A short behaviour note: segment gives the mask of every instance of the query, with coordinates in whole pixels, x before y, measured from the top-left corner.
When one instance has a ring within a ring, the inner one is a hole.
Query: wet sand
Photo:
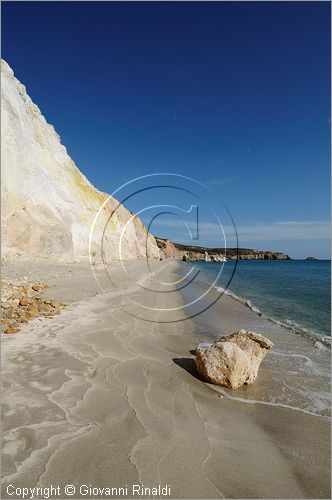
[[[298,363],[298,367],[287,371],[278,369],[294,339],[280,342],[285,337],[276,324],[274,333],[263,320],[230,297],[225,297],[207,312],[195,318],[185,320],[186,311],[178,308],[184,305],[186,296],[179,292],[163,293],[175,289],[176,285],[155,284],[155,280],[147,280],[145,263],[129,265],[129,280],[121,269],[111,269],[112,284],[101,270],[97,272],[107,291],[100,294],[88,267],[54,266],[35,264],[41,280],[49,278],[53,297],[74,303],[58,317],[29,322],[17,335],[3,336],[2,353],[3,409],[2,498],[15,498],[6,487],[19,488],[59,486],[62,498],[146,498],[150,495],[133,495],[132,486],[138,484],[153,487],[169,485],[171,498],[329,498],[330,423],[325,409],[316,408],[307,394],[290,399],[285,388],[289,382],[303,378],[314,388],[318,379],[326,382],[325,354],[312,353],[312,345],[308,350],[312,364]],[[274,352],[263,361],[258,379],[253,386],[233,393],[219,390],[199,380],[194,367],[193,354],[198,341],[236,330],[241,326],[261,331],[275,342]],[[174,262],[155,262],[151,268],[162,283],[177,282],[180,263]],[[103,488],[127,487],[127,494],[86,494],[81,485]],[[20,274],[23,269],[3,268],[3,275]],[[65,496],[65,485],[75,485],[75,495]],[[312,368],[325,372],[312,375]]]

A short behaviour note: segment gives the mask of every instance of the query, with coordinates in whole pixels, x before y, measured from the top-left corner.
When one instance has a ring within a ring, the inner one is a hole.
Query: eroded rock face
[[[260,334],[241,330],[230,335],[221,337],[210,346],[199,346],[196,351],[196,366],[203,379],[211,383],[224,386],[232,389],[236,389],[245,384],[251,384],[256,380],[260,364],[262,360],[273,345],[271,341]]]
[[[114,199],[96,189],[78,169],[68,154],[53,126],[49,125],[39,109],[29,97],[24,86],[17,80],[8,64],[1,60],[1,81],[2,127],[1,150],[2,178],[2,256],[8,258],[24,257],[49,258],[55,261],[79,261],[89,258],[89,242],[91,227],[99,210],[103,205],[102,216],[92,235],[90,251],[97,259],[105,224],[108,224],[104,242],[105,261],[119,260],[119,242],[123,228],[126,227],[122,241],[122,259],[129,260],[147,256],[160,259],[161,254],[154,237],[149,235],[139,219],[131,217],[131,213]]]

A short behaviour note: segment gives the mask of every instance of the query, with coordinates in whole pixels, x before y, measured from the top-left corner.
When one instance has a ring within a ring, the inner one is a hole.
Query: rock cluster
[[[2,278],[1,283],[2,293],[1,300],[2,318],[1,320],[3,332],[9,334],[16,333],[20,328],[21,324],[26,323],[31,319],[43,316],[50,317],[60,313],[65,304],[40,295],[40,292],[47,287],[41,283],[15,282]]]
[[[225,262],[227,260],[224,254],[211,254],[210,256],[210,260],[213,262]]]
[[[204,380],[215,384],[224,386],[228,388],[235,389],[245,384],[251,384],[256,380],[259,367],[262,360],[273,345],[271,341],[260,334],[241,330],[228,336],[221,337],[210,346],[202,345],[197,347],[196,354],[196,364],[198,371]]]

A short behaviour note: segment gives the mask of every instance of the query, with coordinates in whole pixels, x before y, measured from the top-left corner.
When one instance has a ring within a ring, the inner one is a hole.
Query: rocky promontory
[[[226,250],[223,248],[214,248],[194,246],[185,245],[173,242],[167,239],[156,237],[157,245],[162,251],[166,258],[174,258],[191,261],[200,260],[220,261],[224,259],[233,260],[239,259],[240,260],[288,260],[292,259],[288,255],[281,252],[276,252],[265,250],[261,250],[242,248],[227,248]]]

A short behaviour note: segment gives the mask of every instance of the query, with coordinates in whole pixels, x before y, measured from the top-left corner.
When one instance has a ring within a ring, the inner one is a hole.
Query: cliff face
[[[183,256],[185,252],[177,248],[175,244],[171,241],[169,239],[157,238],[156,237],[156,241],[158,246],[166,258],[171,258],[182,259]]]
[[[96,190],[74,164],[53,127],[47,123],[40,111],[27,94],[24,86],[15,78],[12,70],[5,61],[1,61],[2,139],[1,149],[2,171],[2,253],[4,257],[45,258],[62,261],[74,261],[88,258],[90,230],[97,212],[109,196]],[[160,258],[161,253],[153,236],[149,236],[146,243],[146,230],[138,218],[129,222],[123,237],[122,258],[128,260],[146,256],[146,246],[150,257]],[[106,236],[107,260],[115,260],[119,258],[119,240],[122,229],[132,214],[121,205],[107,227]],[[100,220],[92,237],[92,246],[98,253],[103,228]],[[111,198],[103,210],[103,220],[107,221],[117,204],[116,200]]]
[[[191,246],[174,243],[169,240],[166,240],[162,238],[156,238],[157,244],[167,258],[172,258],[183,259],[185,255],[186,260],[204,260],[206,252],[212,260],[217,261],[222,257],[226,257],[228,259],[251,260],[290,260],[289,256],[281,252],[262,251],[251,249],[243,249],[227,248],[226,250],[221,248],[214,248]]]

